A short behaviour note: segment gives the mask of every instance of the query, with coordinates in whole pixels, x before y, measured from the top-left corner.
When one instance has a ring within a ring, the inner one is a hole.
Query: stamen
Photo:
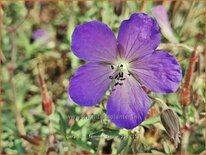
[[[115,70],[115,72],[110,75],[109,78],[110,79],[114,82],[113,85],[114,86],[120,85],[121,86],[123,85],[124,81],[126,78],[124,77],[124,73],[130,75],[130,72],[129,74],[127,67],[128,67],[127,65],[129,64],[125,63],[116,63],[118,64],[110,65],[110,66],[112,70]],[[116,89],[112,90],[113,91]]]
[[[124,84],[122,83],[116,82],[114,86],[120,85],[121,86]]]
[[[113,79],[113,76],[109,76],[109,79]]]
[[[125,78],[120,78],[121,81],[125,80]]]
[[[116,80],[119,76],[118,73],[115,77]]]
[[[123,72],[120,72],[119,75],[121,77],[123,77]]]

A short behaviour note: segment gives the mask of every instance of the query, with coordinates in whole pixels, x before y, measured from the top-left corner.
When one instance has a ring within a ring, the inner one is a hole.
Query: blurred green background
[[[25,1],[11,2],[5,1],[1,4],[1,8],[3,19],[2,34],[2,61],[1,65],[2,91],[2,133],[1,137],[2,143],[1,151],[5,154],[46,153],[51,152],[63,154],[66,153],[134,153],[156,153],[160,154],[185,153],[196,154],[203,153],[205,146],[205,128],[204,124],[205,108],[204,70],[203,53],[205,38],[201,39],[198,43],[198,61],[195,66],[193,77],[191,93],[191,103],[185,108],[181,105],[178,92],[171,94],[163,95],[151,94],[155,97],[162,100],[177,113],[181,125],[182,141],[176,149],[173,144],[173,142],[165,130],[160,120],[161,107],[155,100],[151,100],[151,108],[146,121],[132,131],[121,129],[112,124],[105,115],[102,106],[106,101],[104,99],[98,107],[81,107],[72,102],[68,97],[67,91],[70,77],[75,73],[76,69],[84,63],[73,54],[70,46],[72,33],[75,27],[79,24],[93,20],[99,20],[107,24],[117,34],[121,21],[128,19],[131,14],[135,12],[144,12],[152,16],[151,9],[158,5],[162,5],[166,8],[174,34],[179,43],[172,43],[162,35],[162,43],[159,47],[166,50],[170,53],[176,56],[183,70],[183,79],[180,87],[183,86],[186,72],[193,49],[196,43],[196,35],[200,32],[204,33],[205,21],[204,22],[205,7],[204,0],[164,1],[153,2],[152,0],[116,1],[62,1],[57,2],[53,1],[47,2],[23,2]],[[49,117],[42,111],[42,103],[41,88],[39,83],[37,65],[39,64],[44,76],[48,92],[54,103],[55,110]],[[187,109],[184,113],[183,109]]]

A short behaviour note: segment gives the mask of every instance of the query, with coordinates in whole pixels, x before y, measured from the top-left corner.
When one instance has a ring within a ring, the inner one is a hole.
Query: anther
[[[119,76],[118,73],[115,77],[116,80]]]
[[[123,72],[120,72],[119,75],[121,77],[123,77]]]
[[[112,71],[114,68],[114,66],[112,64],[111,67]]]
[[[113,76],[109,76],[109,79],[113,79]]]
[[[125,80],[125,78],[120,78],[121,81]]]
[[[123,64],[120,64],[121,69],[123,66]]]

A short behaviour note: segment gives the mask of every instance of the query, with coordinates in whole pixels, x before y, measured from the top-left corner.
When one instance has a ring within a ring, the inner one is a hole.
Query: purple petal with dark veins
[[[157,22],[152,18],[146,14],[142,13],[136,13],[131,15],[131,16],[128,20],[124,20],[121,25],[119,31],[118,39],[118,43],[119,49],[123,49],[121,50],[124,54],[124,57],[128,60],[133,60],[137,58],[139,58],[145,55],[152,53],[157,47],[160,43],[161,37],[159,32],[159,28]]]
[[[119,85],[115,86],[113,91],[112,92],[107,104],[107,114],[112,122],[118,126],[122,128],[130,129],[134,128],[140,124],[142,122],[143,122],[148,112],[150,106],[150,102],[148,97],[146,93],[143,90],[138,83],[132,76],[126,75],[126,79],[124,80],[123,85]]]
[[[147,88],[157,93],[171,93],[176,91],[182,78],[182,71],[180,66],[175,58],[171,55],[166,52],[162,51],[154,51],[153,53],[131,63],[131,71],[132,73],[140,82],[142,84]]]
[[[111,83],[111,79],[108,77],[112,74],[112,70],[110,66],[108,65],[99,64],[95,63],[89,63],[80,67],[72,78],[71,78],[69,86],[69,94],[72,100],[76,103],[82,106],[93,106],[97,104],[102,99],[106,92],[108,90]]]
[[[81,59],[92,62],[112,62],[116,59],[117,45],[115,36],[111,29],[105,24],[98,21],[92,21],[84,24],[82,24],[76,27],[73,33],[72,38],[72,43],[71,47],[75,55]]]

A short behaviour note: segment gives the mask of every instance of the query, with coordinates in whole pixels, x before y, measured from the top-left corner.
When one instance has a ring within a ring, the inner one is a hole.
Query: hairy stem
[[[24,135],[26,134],[24,126],[22,116],[21,118],[20,110],[19,112],[16,100],[16,93],[14,84],[13,79],[13,74],[11,71],[9,74],[9,81],[12,91],[12,95],[14,107],[14,109],[16,120],[18,130],[19,134]]]
[[[190,131],[186,130],[185,130],[182,137],[181,148],[181,153],[183,154],[187,154],[187,150],[189,141]]]
[[[13,80],[13,75],[16,63],[16,49],[15,36],[15,32],[13,32],[12,35],[12,45],[11,60],[11,64],[8,65],[9,79],[9,83],[12,91],[12,95],[14,108],[15,116],[18,130],[19,134],[24,135],[26,134],[25,128],[23,123],[23,119],[22,118],[19,110],[18,109],[16,98],[16,93],[15,86]]]

